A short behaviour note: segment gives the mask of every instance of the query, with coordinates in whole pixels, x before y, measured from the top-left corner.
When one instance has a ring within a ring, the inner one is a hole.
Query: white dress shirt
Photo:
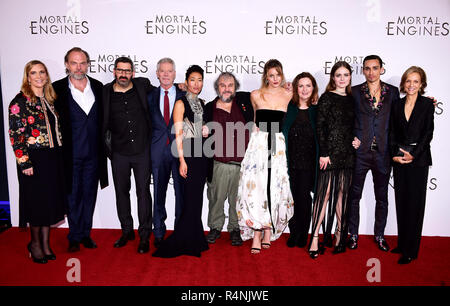
[[[95,101],[95,97],[91,87],[89,79],[87,77],[87,84],[83,92],[82,92],[76,88],[75,87],[72,83],[69,77],[69,87],[73,98],[84,112],[88,115]]]

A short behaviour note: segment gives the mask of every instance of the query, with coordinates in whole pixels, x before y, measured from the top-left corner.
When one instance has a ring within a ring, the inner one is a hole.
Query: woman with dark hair
[[[354,122],[354,105],[351,93],[351,75],[352,71],[350,65],[344,61],[339,61],[332,67],[328,84],[325,93],[321,95],[318,103],[317,126],[317,131],[319,146],[319,170],[312,217],[312,236],[309,249],[310,257],[314,259],[324,252],[324,246],[332,247],[331,231],[336,215],[336,228],[334,234],[335,241],[333,254],[337,254],[345,251],[345,240],[347,229],[347,198],[352,176],[352,170],[354,162],[353,132]],[[321,226],[324,234],[323,243],[319,243],[319,232]]]
[[[283,133],[286,140],[286,148],[289,174],[291,189],[294,201],[294,215],[289,221],[289,227],[290,235],[287,241],[287,247],[305,247],[307,243],[309,229],[311,221],[312,201],[311,192],[315,190],[315,179],[317,175],[318,167],[318,145],[316,131],[316,127],[317,105],[312,105],[313,101],[317,101],[318,86],[315,79],[309,72],[303,72],[296,76],[293,82],[293,96],[287,110],[286,119],[283,126]]]
[[[398,264],[407,264],[418,257],[424,216],[429,167],[432,163],[430,144],[433,137],[434,123],[434,108],[432,100],[423,96],[427,83],[426,75],[423,69],[415,65],[405,71],[401,79],[400,92],[407,94],[399,102],[393,105],[390,121],[390,138],[391,154],[393,161],[393,171],[398,232],[398,246],[391,252],[401,254]]]
[[[19,227],[30,225],[31,241],[28,245],[30,255],[35,263],[46,263],[57,258],[50,247],[50,226],[58,223],[64,219],[66,206],[62,154],[61,150],[62,142],[58,117],[53,104],[56,97],[46,66],[40,61],[34,60],[27,63],[24,69],[21,91],[12,101],[9,106],[9,133],[12,146],[16,157],[19,183]]]
[[[183,205],[181,213],[171,236],[161,242],[161,244],[153,256],[158,257],[170,258],[182,255],[187,255],[200,257],[202,252],[209,249],[204,233],[201,216],[202,210],[204,187],[207,174],[207,162],[203,152],[203,146],[204,138],[208,134],[203,123],[204,101],[198,97],[202,89],[204,72],[202,68],[196,65],[189,67],[186,73],[185,81],[187,88],[187,94],[175,102],[173,113],[176,141],[176,150],[180,161],[179,172],[183,179]]]
[[[293,202],[289,184],[285,147],[285,140],[281,131],[288,104],[292,97],[292,91],[283,88],[285,81],[281,63],[277,60],[272,59],[265,64],[261,88],[252,92],[251,97],[252,106],[255,111],[255,120],[256,126],[252,134],[243,160],[241,164],[241,170],[237,202],[237,214],[243,240],[253,239],[251,254],[259,254],[262,248],[266,249],[270,248],[270,242],[276,240],[281,235],[293,213]]]

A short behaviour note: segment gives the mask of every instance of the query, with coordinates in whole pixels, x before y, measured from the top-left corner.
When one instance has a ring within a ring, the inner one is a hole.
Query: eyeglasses
[[[132,70],[130,69],[124,69],[116,68],[115,71],[119,74],[125,73],[126,74],[131,74],[132,72]]]

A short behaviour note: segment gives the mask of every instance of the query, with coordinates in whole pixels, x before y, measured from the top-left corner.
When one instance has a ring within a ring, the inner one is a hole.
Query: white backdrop
[[[283,62],[286,78],[291,81],[300,72],[309,71],[317,78],[320,94],[324,91],[332,65],[339,60],[345,60],[353,66],[353,84],[363,83],[362,60],[368,54],[379,54],[385,63],[386,72],[382,77],[383,81],[398,86],[402,73],[411,65],[421,66],[428,75],[428,94],[437,98],[434,138],[432,144],[433,166],[430,170],[423,235],[450,236],[448,191],[450,162],[447,157],[450,148],[447,133],[450,127],[446,110],[448,102],[449,42],[450,0],[403,0],[399,1],[379,0],[304,1],[296,0],[277,1],[259,0],[197,1],[95,0],[37,1],[17,0],[0,2],[0,63],[10,199],[13,225],[18,226],[18,188],[15,161],[8,134],[8,104],[19,90],[25,63],[33,59],[42,60],[48,67],[52,81],[65,77],[63,56],[71,47],[78,46],[88,51],[92,61],[89,75],[105,83],[111,81],[114,59],[121,55],[130,56],[136,63],[136,76],[148,77],[154,85],[159,85],[155,73],[157,61],[163,57],[172,57],[176,63],[178,82],[182,82],[188,65],[195,64],[202,66],[206,72],[202,97],[207,101],[214,99],[213,81],[222,70],[234,72],[241,83],[241,90],[250,91],[259,87],[262,69],[267,59],[276,58]],[[114,191],[110,172],[110,186],[99,192],[94,218],[94,228],[121,228],[116,213]],[[360,234],[373,234],[374,202],[372,180],[369,172],[361,202]],[[396,234],[396,223],[394,193],[391,186],[389,192],[390,206],[386,234]],[[166,205],[168,210],[167,228],[173,228],[174,206],[173,190],[170,186]],[[203,210],[203,223],[207,231],[207,202],[206,189]],[[134,219],[137,223],[135,188],[131,190]]]

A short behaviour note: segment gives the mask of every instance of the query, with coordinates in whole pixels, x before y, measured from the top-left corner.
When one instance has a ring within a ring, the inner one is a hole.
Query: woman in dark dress
[[[193,65],[187,70],[186,75],[187,95],[180,100],[176,101],[174,108],[173,115],[176,137],[176,143],[180,164],[179,173],[184,178],[183,185],[184,192],[182,212],[171,236],[163,241],[153,256],[158,257],[170,258],[182,255],[187,255],[200,257],[202,252],[209,249],[204,233],[201,217],[202,213],[203,195],[207,172],[207,162],[203,152],[203,140],[208,134],[203,125],[203,119],[204,101],[198,97],[203,87],[203,69],[197,65]]]
[[[30,224],[31,242],[27,245],[30,255],[36,263],[45,263],[56,258],[50,247],[50,226],[64,220],[66,204],[65,202],[63,166],[61,151],[62,141],[58,119],[53,103],[56,97],[46,67],[42,62],[34,60],[26,64],[20,93],[13,99],[9,106],[9,133],[12,146],[16,157],[19,183],[19,226],[23,227]]]
[[[391,114],[390,131],[390,139],[391,153],[393,157],[393,171],[398,232],[398,246],[391,252],[401,254],[398,264],[407,264],[418,257],[424,216],[429,167],[432,163],[430,144],[433,137],[434,123],[434,108],[432,100],[422,96],[427,85],[426,74],[420,67],[412,66],[401,77],[400,91],[407,95],[393,106]]]
[[[331,231],[336,215],[335,243],[334,254],[345,252],[345,240],[347,228],[347,198],[352,176],[352,170],[354,162],[353,132],[354,122],[354,106],[351,94],[351,68],[349,64],[343,61],[339,61],[331,68],[330,79],[325,92],[320,98],[318,103],[317,126],[317,132],[319,143],[319,172],[312,217],[312,237],[309,250],[310,257],[314,259],[324,252],[324,246],[332,247]],[[319,232],[321,226],[324,234],[323,243],[319,243]]]
[[[294,201],[294,214],[289,221],[289,229],[290,233],[287,243],[287,247],[304,247],[307,245],[308,233],[311,221],[312,201],[311,192],[315,191],[315,178],[317,177],[318,165],[318,145],[316,131],[316,125],[317,105],[313,105],[312,102],[317,100],[318,87],[316,81],[312,75],[307,72],[303,72],[295,77],[293,84],[293,97],[288,107],[285,122],[283,126],[283,131],[286,141],[286,148],[288,164],[289,176],[292,194]]]

